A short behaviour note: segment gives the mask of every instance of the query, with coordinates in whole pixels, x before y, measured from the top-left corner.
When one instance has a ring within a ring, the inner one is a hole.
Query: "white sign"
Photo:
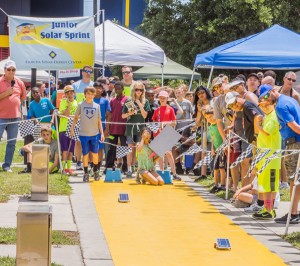
[[[59,70],[58,73],[58,77],[61,78],[76,77],[80,77],[80,69],[69,69],[65,70]]]

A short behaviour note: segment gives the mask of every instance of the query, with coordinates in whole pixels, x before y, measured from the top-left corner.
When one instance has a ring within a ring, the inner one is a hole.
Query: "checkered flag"
[[[20,134],[23,138],[27,136],[28,135],[33,135],[34,131],[34,121],[32,120],[23,120],[25,121],[20,121],[19,125],[18,123]]]
[[[66,131],[66,136],[76,141],[79,141],[80,140],[79,137],[80,121],[78,120],[74,128],[74,135],[72,138],[71,133],[71,129],[74,119],[72,118],[68,118],[68,121]]]
[[[196,125],[196,122],[194,122],[192,123],[178,129],[177,128],[177,132],[181,132],[186,129],[186,128],[191,127]]]
[[[250,175],[253,170],[259,161],[263,159],[271,150],[269,149],[264,150],[262,149],[257,149],[257,153],[255,154],[257,154],[251,164],[247,174],[246,173],[246,177],[250,177]]]
[[[179,155],[176,159],[176,160],[181,157],[185,155],[192,155],[198,152],[202,151],[201,147],[196,144],[193,145],[185,152]]]
[[[34,140],[38,140],[41,136],[41,125],[42,124],[38,123],[34,126],[34,130],[33,135]]]
[[[234,168],[235,167],[240,163],[246,158],[247,158],[248,155],[251,154],[253,148],[252,144],[249,144],[249,145],[246,150],[242,153],[240,155],[236,160],[230,167],[230,169]]]
[[[203,160],[199,161],[195,166],[194,169],[198,169],[199,168],[203,165],[208,165],[212,162],[213,158],[211,152],[207,152],[207,153]]]
[[[116,158],[118,159],[124,157],[131,152],[132,152],[132,148],[125,146],[117,146],[116,149]]]
[[[148,124],[147,122],[146,127],[149,128],[152,132],[157,133],[159,131],[160,127],[159,123],[150,123]]]
[[[278,150],[274,152],[271,156],[266,159],[264,164],[263,164],[261,168],[257,173],[257,174],[261,174],[265,169],[270,162],[274,159],[277,158],[279,158],[281,154],[284,151]]]

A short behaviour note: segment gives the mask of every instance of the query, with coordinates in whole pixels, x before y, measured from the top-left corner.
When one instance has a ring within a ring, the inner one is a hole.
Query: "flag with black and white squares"
[[[66,131],[66,136],[76,141],[79,141],[79,133],[80,125],[80,121],[78,120],[74,128],[74,136],[71,136],[71,129],[74,119],[72,118],[68,118],[68,121]]]
[[[20,121],[18,125],[21,137],[23,137],[23,138],[27,136],[28,135],[33,135],[34,131],[34,121],[32,120],[22,120],[24,121]]]
[[[123,146],[117,146],[116,149],[116,158],[118,159],[124,157],[131,152],[132,152],[132,148],[131,147]]]

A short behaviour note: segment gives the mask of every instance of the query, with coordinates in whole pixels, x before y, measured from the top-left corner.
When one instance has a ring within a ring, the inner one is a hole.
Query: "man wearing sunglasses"
[[[279,93],[284,95],[289,96],[293,98],[300,104],[300,96],[299,94],[293,87],[296,81],[297,76],[296,75],[294,72],[290,71],[286,73],[283,79],[283,86],[279,89]]]
[[[82,79],[77,81],[72,84],[73,89],[74,87],[75,96],[76,99],[79,105],[84,99],[84,92],[85,88],[89,86],[92,87],[93,85],[93,81],[91,81],[92,73],[93,75],[93,70],[91,66],[87,65],[85,66],[84,66],[81,73],[82,73]],[[78,140],[75,144],[75,153],[77,160],[76,170],[83,170],[82,164],[81,161],[82,154],[81,145],[79,141]]]
[[[15,77],[16,65],[14,61],[9,60],[5,63],[4,70],[4,75],[0,79],[0,140],[2,139],[3,133],[5,129],[7,133],[7,140],[9,140],[6,145],[6,150],[4,162],[2,168],[4,171],[11,172],[10,166],[12,162],[13,156],[15,150],[17,134],[18,134],[18,123],[12,123],[19,121],[21,117],[21,109],[20,111],[21,101],[25,106],[26,94],[26,89],[24,83],[19,79]]]
[[[275,111],[280,125],[280,133],[283,140],[286,145],[286,150],[300,150],[300,107],[297,101],[291,97],[281,94],[269,85],[265,85],[260,87],[260,94],[259,98],[260,102],[264,102],[266,104],[272,104],[276,103]],[[298,212],[298,203],[300,199],[300,185],[296,186],[295,196],[292,207],[292,214],[290,220],[290,224],[297,224],[300,220]],[[299,153],[285,157],[285,166],[287,171],[287,175],[291,178],[297,169],[297,164]],[[288,214],[274,220],[275,222],[284,224],[287,222]],[[292,178],[289,185],[293,188],[294,183]]]
[[[132,68],[128,66],[123,66],[122,69],[122,73],[123,79],[122,81],[124,85],[124,90],[123,92],[125,96],[130,97],[131,95],[131,85],[133,82],[133,77]]]
[[[244,138],[250,143],[256,142],[256,135],[258,134],[258,130],[256,127],[259,117],[264,116],[262,110],[254,103],[250,101],[246,100],[241,97],[239,93],[235,92],[228,92],[225,97],[226,107],[236,112],[242,112],[243,135],[240,135],[240,137]],[[250,155],[244,159],[241,165],[242,186],[246,186],[250,183],[250,179],[245,177],[248,171],[250,164],[250,159],[253,157]],[[242,142],[242,153],[248,148],[248,144],[246,142]]]

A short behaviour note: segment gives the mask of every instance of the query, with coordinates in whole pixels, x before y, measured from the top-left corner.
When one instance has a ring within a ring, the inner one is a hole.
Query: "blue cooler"
[[[185,168],[188,169],[192,169],[193,167],[194,159],[194,155],[185,155],[184,162]]]

